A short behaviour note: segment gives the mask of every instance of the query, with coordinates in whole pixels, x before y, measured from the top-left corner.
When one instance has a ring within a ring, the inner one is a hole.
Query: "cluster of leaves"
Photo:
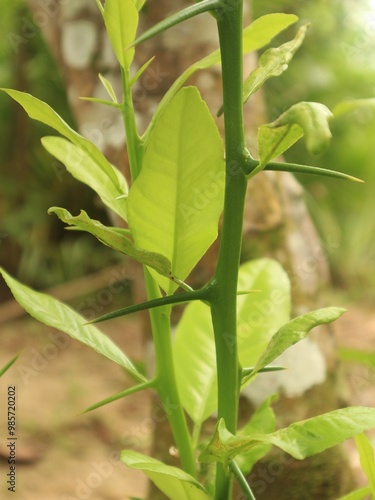
[[[220,52],[216,51],[195,63],[180,76],[162,99],[146,131],[141,137],[136,129],[131,100],[131,86],[147,67],[147,62],[131,81],[129,70],[137,43],[189,17],[218,7],[221,1],[205,0],[170,18],[135,40],[139,11],[144,2],[139,0],[107,0],[104,7],[98,2],[115,53],[121,67],[124,85],[124,102],[119,102],[109,81],[101,77],[110,99],[99,103],[117,107],[123,114],[133,181],[130,189],[122,174],[112,166],[96,146],[71,128],[53,109],[31,95],[8,89],[3,90],[22,106],[30,117],[51,127],[64,137],[45,137],[42,142],[47,151],[64,163],[74,177],[96,191],[104,204],[122,218],[127,228],[107,227],[84,212],[74,216],[65,208],[53,207],[49,210],[72,228],[90,233],[106,245],[140,262],[146,267],[151,291],[150,301],[98,318],[96,322],[144,309],[162,308],[167,318],[172,304],[190,301],[178,326],[171,354],[163,369],[174,363],[177,388],[183,409],[193,421],[190,447],[201,463],[222,463],[225,472],[231,472],[240,479],[274,444],[299,460],[318,453],[375,425],[375,409],[356,407],[335,411],[276,430],[271,397],[263,403],[247,425],[236,436],[229,432],[223,419],[218,421],[214,435],[208,444],[199,442],[202,423],[215,411],[217,404],[217,371],[214,337],[209,306],[212,282],[199,290],[192,290],[184,281],[217,236],[224,195],[224,148],[214,120],[196,87],[182,87],[187,78],[196,71],[220,63]],[[264,372],[281,369],[273,364],[281,353],[306,337],[312,328],[335,320],[343,313],[343,309],[333,307],[311,312],[290,321],[290,285],[285,272],[278,263],[269,259],[260,259],[241,265],[238,283],[238,313],[237,324],[242,388]],[[136,385],[95,404],[86,411],[150,387],[165,396],[175,381],[162,378],[158,369],[152,378],[146,378],[114,342],[73,310],[52,297],[36,292],[15,280],[4,269],[0,271],[17,301],[35,318],[66,333],[121,366],[135,380]],[[303,102],[293,106],[274,121],[259,129],[259,161],[248,156],[248,179],[262,169],[279,169],[344,178],[351,176],[312,167],[270,162],[303,136],[311,152],[321,152],[330,140],[329,121],[332,113],[322,104]],[[212,499],[212,483],[205,487],[196,480],[197,471],[182,471],[129,450],[123,450],[122,460],[127,466],[142,470],[171,499]],[[306,30],[303,26],[293,40],[276,49],[269,49],[260,59],[258,67],[246,79],[243,98],[244,102],[269,78],[281,74],[302,42]],[[243,49],[246,53],[266,45],[280,32],[297,21],[296,15],[272,14],[259,19],[243,30]],[[213,185],[215,194],[208,197],[204,209],[195,205],[196,189],[201,194],[212,192]],[[253,321],[251,315],[253,310],[261,310],[265,303],[270,304],[271,312],[262,313],[262,321]],[[179,286],[187,291],[182,294],[173,294]],[[242,481],[243,490],[251,495],[249,487]],[[275,288],[278,293],[277,303],[273,300]],[[170,344],[164,344],[166,357]],[[234,340],[228,335],[228,345]]]

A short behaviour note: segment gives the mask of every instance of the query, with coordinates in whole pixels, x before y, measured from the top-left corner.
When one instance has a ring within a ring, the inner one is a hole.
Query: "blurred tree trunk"
[[[121,94],[120,77],[116,60],[106,38],[102,20],[94,0],[47,2],[43,4],[38,0],[27,0],[35,21],[40,23],[46,40],[59,65],[66,83],[68,96],[79,131],[98,145],[115,165],[128,175],[125,145],[121,116],[114,109],[78,100],[79,96],[104,97],[103,90],[96,74],[102,73],[111,81],[116,91]],[[276,257],[285,267],[291,276],[294,312],[300,314],[318,305],[318,294],[330,281],[325,257],[332,249],[322,247],[305,207],[302,188],[292,176],[282,173],[261,173],[249,184],[244,229],[244,258],[267,256]],[[249,397],[252,404],[257,404],[269,393],[279,390],[282,394],[276,408],[281,425],[336,408],[339,404],[334,384],[336,363],[331,332],[328,328],[322,328],[308,340],[286,356],[288,364],[300,360],[282,376],[263,378],[268,383],[255,386]],[[141,127],[147,123],[153,109],[165,91],[184,68],[218,46],[214,18],[206,14],[189,21],[142,45],[135,51],[139,67],[154,54],[155,59],[134,90],[136,110]],[[296,465],[273,456],[270,463],[282,464],[272,476],[267,460],[252,473],[252,482],[265,484],[264,491],[257,492],[260,498],[317,499],[330,499],[342,493],[343,478],[348,472],[341,457],[334,461],[329,453],[320,459]],[[199,72],[191,81],[198,86],[214,113],[221,107],[221,90],[220,69],[216,67],[209,71]],[[149,0],[146,4],[141,19],[143,29],[166,17],[170,12],[178,10],[190,3],[182,0]],[[259,91],[246,106],[246,117],[249,149],[256,155],[255,139],[257,126],[266,121],[262,95]],[[192,278],[194,284],[202,284],[212,275],[217,249],[217,243],[209,251]],[[174,444],[165,426],[157,430],[158,438],[155,442],[155,454],[159,455]],[[291,484],[295,481],[303,485],[303,495],[299,490],[294,495],[284,483]],[[140,279],[136,281],[135,300],[139,301],[144,294]],[[256,62],[254,54],[245,59],[246,73]],[[319,471],[329,463],[331,469],[315,475],[310,466]],[[262,468],[267,471],[269,479],[260,479]],[[279,480],[289,494],[283,498]],[[313,490],[307,478],[315,485]],[[223,123],[221,118],[218,122],[221,128]],[[139,270],[135,273],[141,277]]]

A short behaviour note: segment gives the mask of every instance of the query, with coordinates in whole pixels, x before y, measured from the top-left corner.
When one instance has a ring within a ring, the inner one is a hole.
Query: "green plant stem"
[[[196,466],[192,446],[184,412],[180,401],[177,386],[173,359],[170,326],[170,314],[171,310],[170,306],[165,306],[149,311],[154,339],[154,343],[156,363],[156,386],[161,400],[168,418],[184,470],[196,478],[197,474]],[[145,270],[145,277],[148,294],[154,297],[160,295],[160,289],[147,270]]]
[[[150,316],[155,349],[156,371],[155,385],[172,429],[172,433],[179,451],[181,462],[185,471],[197,478],[197,471],[192,446],[184,412],[179,397],[173,362],[170,326],[170,306],[164,306],[150,310]],[[133,102],[132,98],[129,71],[122,68],[122,80],[124,95],[123,117],[126,135],[131,177],[134,183],[141,170],[144,151],[144,144],[142,139],[139,135],[136,126]],[[145,283],[148,300],[161,299],[160,288],[144,266]]]
[[[237,286],[241,247],[244,204],[247,184],[244,172],[246,151],[245,147],[243,121],[242,88],[242,0],[222,0],[218,15],[218,26],[222,61],[224,116],[225,122],[226,178],[223,225],[218,263],[214,279],[216,286],[216,292],[211,300],[211,311],[215,337],[218,379],[218,418],[224,418],[227,429],[236,435],[239,392],[241,369],[238,362],[237,343]],[[230,499],[231,479],[227,477],[221,464],[217,464],[215,495],[216,500]]]
[[[148,310],[158,307],[169,305],[180,304],[196,300],[200,300],[205,301],[209,296],[209,290],[206,288],[198,290],[193,290],[190,292],[181,293],[176,295],[170,295],[154,299],[117,310],[96,318],[87,323],[88,324],[98,323],[131,314],[137,312]]]
[[[237,464],[233,459],[230,464],[230,467],[231,471],[236,478],[242,490],[245,494],[247,500],[256,500],[254,495],[250,487]]]

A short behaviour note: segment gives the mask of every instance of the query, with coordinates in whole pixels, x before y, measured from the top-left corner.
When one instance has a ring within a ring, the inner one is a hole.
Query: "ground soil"
[[[122,500],[134,497],[145,498],[147,494],[147,483],[141,473],[127,469],[119,460],[120,450],[128,448],[147,453],[150,449],[153,423],[149,415],[152,395],[149,391],[136,394],[84,415],[79,414],[88,406],[131,385],[132,381],[120,368],[84,346],[26,317],[0,325],[1,337],[0,368],[22,349],[22,353],[16,364],[1,378],[0,389],[0,495],[1,499],[35,500]],[[349,306],[349,311],[335,324],[337,345],[375,351],[375,313],[359,306]],[[375,369],[350,363],[342,363],[343,392],[351,404],[375,406]],[[6,420],[7,386],[17,386],[17,475],[16,496],[7,491],[6,475],[9,471]],[[141,361],[143,356],[141,333],[137,316],[124,320],[116,320],[105,324],[104,329],[134,361]],[[358,458],[353,443],[347,443],[351,463],[361,484],[365,481],[361,473]]]

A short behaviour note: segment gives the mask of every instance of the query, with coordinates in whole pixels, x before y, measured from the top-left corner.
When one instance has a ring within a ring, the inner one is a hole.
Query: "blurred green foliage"
[[[89,235],[71,234],[64,231],[63,226],[56,218],[47,215],[48,208],[53,205],[67,206],[74,213],[84,206],[91,215],[106,221],[106,214],[97,201],[93,192],[73,179],[60,164],[47,154],[39,141],[42,136],[51,134],[51,129],[29,119],[22,109],[4,94],[0,94],[0,241],[1,264],[22,280],[37,288],[47,287],[101,269],[104,265],[119,261],[116,255]],[[10,2],[2,2],[2,12],[0,18],[0,29],[4,39],[0,46],[0,86],[14,88],[31,93],[49,104],[70,124],[75,124],[68,105],[62,76],[31,17],[23,0],[14,0]]]
[[[270,121],[294,103],[303,100],[321,102],[331,108],[344,99],[375,97],[375,2],[368,0],[301,0],[272,0],[268,2],[253,0],[253,12],[255,17],[272,12],[279,11],[298,14],[301,24],[311,23],[304,43],[295,56],[287,71],[279,78],[269,80],[266,85],[266,100]],[[298,176],[301,182],[308,189],[307,201],[326,248],[330,249],[328,253],[335,284],[353,290],[357,296],[373,298],[375,281],[375,222],[374,211],[375,172],[374,165],[375,109],[367,108],[336,119],[332,123],[333,140],[329,151],[320,157],[314,157],[309,154],[301,140],[284,155],[288,161],[319,166],[343,171],[364,179],[365,184],[355,184],[324,178]],[[281,41],[292,39],[295,28],[284,34]]]

